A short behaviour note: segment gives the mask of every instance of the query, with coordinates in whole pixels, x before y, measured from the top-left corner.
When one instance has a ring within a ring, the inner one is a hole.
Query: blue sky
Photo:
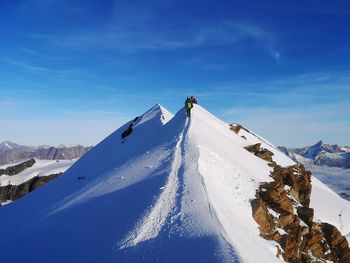
[[[174,113],[181,107],[186,96],[194,94],[205,108],[227,122],[239,122],[278,145],[299,146],[312,144],[321,139],[331,143],[350,145],[350,2],[337,0],[331,1],[248,1],[220,0],[190,1],[150,0],[146,1],[38,0],[3,0],[0,4],[0,140],[10,140],[25,144],[63,144],[78,143],[88,145],[95,144],[128,120],[143,113],[157,102]]]

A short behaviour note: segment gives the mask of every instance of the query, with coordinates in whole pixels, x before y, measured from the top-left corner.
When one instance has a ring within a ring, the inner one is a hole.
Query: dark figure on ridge
[[[186,112],[186,116],[190,118],[191,116],[191,110],[193,106],[191,99],[188,97],[187,96],[185,103]]]
[[[192,104],[198,104],[198,103],[195,97],[194,96],[193,94],[191,97],[191,100]]]

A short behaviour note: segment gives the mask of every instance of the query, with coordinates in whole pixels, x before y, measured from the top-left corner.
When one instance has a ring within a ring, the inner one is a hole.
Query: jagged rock
[[[278,178],[282,178],[284,184],[292,187],[289,193],[296,201],[300,202],[302,206],[308,207],[310,202],[311,190],[311,173],[308,171],[306,171],[303,165],[300,164],[295,166],[291,166],[288,168],[283,168],[277,165],[274,169],[272,176],[275,180]]]
[[[300,219],[302,220],[310,227],[312,224],[313,223],[314,209],[302,206],[301,207],[297,207],[297,212]]]
[[[347,241],[335,227],[326,223],[317,223],[313,222],[314,210],[309,207],[311,191],[311,173],[305,170],[304,166],[300,165],[292,166],[285,168],[275,164],[271,177],[275,180],[267,183],[262,183],[256,193],[256,199],[251,201],[253,213],[253,217],[259,225],[260,235],[266,239],[275,240],[278,244],[278,248],[277,255],[281,254],[286,262],[298,262],[302,263],[321,262],[350,262],[350,249]],[[285,230],[285,234],[275,233],[277,228]],[[252,145],[255,147],[250,147],[251,150],[257,149],[257,145]]]
[[[261,144],[262,143],[258,143],[256,144],[244,147],[246,150],[254,154],[255,154],[260,150]]]
[[[238,134],[240,130],[242,127],[241,125],[237,124],[230,124],[230,130],[231,130],[237,134]]]
[[[36,189],[53,179],[60,175],[61,173],[57,174],[53,174],[48,176],[37,176],[31,179],[26,182],[19,185],[11,185],[1,186],[0,189],[0,204],[9,200],[13,201],[16,200],[30,192]]]
[[[297,262],[301,260],[301,251],[299,245],[301,242],[301,236],[302,228],[299,226],[297,226],[290,231],[289,231],[288,235],[284,235],[282,238],[281,245],[283,249],[284,253],[283,252],[283,257],[286,262]]]
[[[21,163],[20,164],[8,167],[5,169],[0,169],[0,175],[4,175],[3,174],[11,176],[15,175],[34,165],[36,161],[33,158],[29,160]]]
[[[266,149],[262,149],[258,151],[255,155],[266,161],[271,162],[273,162],[272,155],[273,157],[273,153],[270,151]]]
[[[300,165],[289,167],[289,178],[291,182],[292,189],[291,194],[292,195],[304,206],[308,207],[310,202],[311,190],[311,172],[305,170],[304,166],[300,164]]]
[[[253,217],[255,220],[259,225],[260,235],[265,238],[268,239],[272,239],[276,241],[280,240],[281,236],[276,229],[273,222],[273,218],[271,214],[268,211],[266,205],[264,201],[260,199],[256,199],[251,202],[252,208],[252,213]]]
[[[272,166],[276,165],[275,164],[272,158],[272,157],[274,154],[270,151],[266,149],[262,148],[261,147],[261,143],[256,143],[258,144],[254,144],[246,147],[243,147],[248,151],[252,153],[258,157],[273,164]]]
[[[289,198],[288,197],[283,185],[282,181],[274,181],[269,183],[265,183],[260,186],[259,197],[264,201],[275,211],[282,214],[283,215],[289,214],[293,214],[293,204]]]
[[[307,252],[311,253],[313,257],[320,259],[327,259],[326,252],[329,251],[329,247],[325,241],[323,231],[322,233],[321,227],[320,225],[314,222],[313,222],[311,226],[308,228],[308,232],[304,235],[304,241],[302,247],[302,251],[306,254],[308,254]]]
[[[334,262],[350,262],[350,250],[349,245],[345,237],[341,235],[340,231],[334,226],[330,224],[326,223],[322,223],[321,226],[323,232],[326,240],[332,252],[334,258],[333,259]]]

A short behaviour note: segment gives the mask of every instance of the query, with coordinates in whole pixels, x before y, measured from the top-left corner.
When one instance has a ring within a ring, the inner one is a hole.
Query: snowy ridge
[[[181,144],[183,143],[183,139],[188,123],[186,120],[185,126],[183,130],[179,136],[175,147],[175,151],[172,166],[166,185],[165,185],[161,194],[157,201],[154,205],[151,210],[141,221],[138,225],[124,241],[125,245],[122,245],[121,248],[125,248],[131,246],[135,246],[139,243],[156,237],[159,233],[170,213],[174,210],[176,198],[176,194],[178,187],[178,172],[182,163],[182,157]]]
[[[61,176],[23,198],[0,209],[0,217],[6,228],[1,231],[0,242],[3,259],[21,262],[33,257],[38,262],[101,262],[196,262],[283,262],[282,258],[276,258],[276,243],[260,238],[257,224],[252,217],[251,199],[255,198],[255,192],[261,182],[269,182],[272,169],[266,162],[243,148],[262,140],[250,132],[246,140],[231,131],[227,125],[197,104],[192,110],[192,117],[188,122],[183,108],[174,117],[158,104],[135,121],[131,134],[122,140],[121,135],[131,122],[125,124],[84,155]],[[322,183],[313,178],[313,193],[310,206],[314,208],[316,218],[334,224],[345,234],[349,233],[350,209],[349,201],[343,200]],[[264,147],[270,147],[274,152],[274,161],[283,166],[294,162],[266,142]],[[41,252],[39,257],[35,250],[39,245]],[[20,246],[22,253],[16,253]],[[330,199],[333,206],[327,205]]]

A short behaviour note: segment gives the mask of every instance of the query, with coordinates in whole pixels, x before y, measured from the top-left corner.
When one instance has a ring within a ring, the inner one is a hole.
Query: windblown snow
[[[0,216],[3,228],[0,237],[1,260],[16,262],[34,261],[39,262],[249,262],[284,262],[276,256],[275,244],[260,237],[258,227],[252,216],[250,201],[254,196],[260,182],[271,181],[270,168],[265,161],[246,151],[243,147],[259,142],[274,153],[274,161],[283,166],[295,163],[269,142],[252,132],[246,132],[245,139],[229,130],[229,126],[198,105],[194,105],[191,119],[186,118],[184,108],[174,116],[158,104],[135,120],[131,134],[123,141],[120,134],[129,127],[129,122],[110,135],[81,158],[61,176],[19,200],[0,209]],[[315,218],[334,224],[345,235],[350,232],[350,203],[337,195],[314,177],[311,205],[315,210]]]

